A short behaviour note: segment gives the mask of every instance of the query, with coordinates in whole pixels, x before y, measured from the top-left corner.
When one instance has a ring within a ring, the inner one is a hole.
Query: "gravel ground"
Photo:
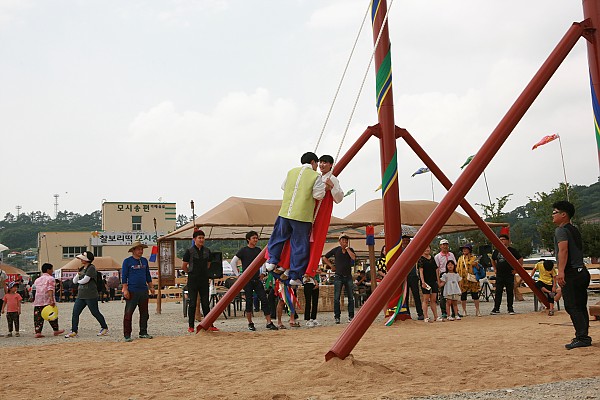
[[[59,343],[68,340],[114,342],[122,340],[122,320],[124,304],[117,300],[99,305],[109,327],[110,335],[102,337],[95,336],[100,327],[88,310],[84,310],[80,319],[79,337],[75,339],[65,339],[62,335],[58,337],[51,336],[50,326],[44,325],[45,338],[37,339],[33,337],[33,306],[29,303],[23,304],[21,319],[21,337],[0,337],[0,347],[11,347],[43,345]],[[446,399],[450,400],[469,399],[600,399],[600,378],[588,378],[569,381],[563,381],[547,384],[477,392],[467,392],[421,397],[417,399]],[[182,305],[177,303],[163,303],[161,315],[155,313],[155,304],[150,305],[149,333],[155,336],[187,336],[187,319],[183,317]],[[247,331],[247,321],[240,310],[235,317],[231,309],[231,317],[226,319],[221,315],[214,325],[225,332]],[[73,303],[59,303],[59,323],[61,329],[69,330]],[[520,314],[533,312],[533,296],[526,296],[524,301],[515,302],[515,311]],[[334,324],[333,312],[320,312],[319,321],[325,326]],[[481,310],[484,318],[495,318],[489,314],[494,303],[481,301]],[[255,313],[254,321],[258,330],[266,330],[262,313]],[[469,300],[467,311],[469,315],[467,318],[474,318],[474,304]],[[5,317],[3,317],[0,326],[0,334],[7,334]],[[595,303],[600,297],[596,295],[590,297],[590,303]],[[137,312],[134,316],[134,337],[136,336]],[[347,311],[342,311],[342,323],[346,323]],[[505,299],[503,300],[502,314],[506,312]],[[384,315],[379,315],[377,323],[381,323]],[[318,328],[307,328],[303,323],[301,329],[320,329]]]

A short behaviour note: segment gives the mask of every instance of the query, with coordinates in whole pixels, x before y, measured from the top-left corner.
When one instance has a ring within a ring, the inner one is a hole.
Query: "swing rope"
[[[354,114],[363,89],[370,69],[372,63],[380,40],[382,35],[383,30],[386,25],[388,19],[389,13],[393,4],[394,0],[391,0],[385,15],[383,22],[379,31],[377,39],[367,67],[355,101],[352,110],[336,155],[335,160],[338,160],[339,155],[346,137]]]
[[[316,153],[317,151],[327,125],[334,106],[336,101],[343,82],[345,78],[348,69],[355,50],[367,17],[371,4],[369,4],[366,11],[361,24],[353,46],[352,48],[345,67],[334,96],[323,126],[317,141],[314,152]]]

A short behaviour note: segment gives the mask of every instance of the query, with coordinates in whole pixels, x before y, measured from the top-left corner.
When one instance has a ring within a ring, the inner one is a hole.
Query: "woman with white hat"
[[[97,336],[104,336],[108,334],[108,327],[104,317],[98,307],[97,273],[95,267],[92,263],[95,257],[93,253],[89,251],[85,252],[75,257],[81,261],[81,266],[78,273],[73,279],[73,283],[79,285],[77,297],[73,306],[72,321],[72,327],[70,332],[64,337],[69,338],[77,337],[78,333],[79,316],[86,306],[89,308],[92,314],[100,324],[101,328]]]

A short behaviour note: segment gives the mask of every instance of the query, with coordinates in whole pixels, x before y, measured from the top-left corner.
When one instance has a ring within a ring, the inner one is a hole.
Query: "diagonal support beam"
[[[518,261],[499,239],[492,230],[478,214],[466,199],[463,198],[459,204],[468,215],[505,258],[542,303],[549,308],[549,303],[547,297],[536,287],[533,279],[521,265]],[[431,171],[447,190],[450,190],[452,183],[431,158],[406,129],[396,127],[396,135],[404,140],[415,153]]]
[[[552,76],[581,36],[585,27],[579,23],[574,23],[567,32],[494,130],[474,158],[424,224],[411,243],[393,264],[389,273],[369,298],[326,355],[324,359],[329,360],[334,357],[345,359],[360,340],[386,303],[400,285],[406,278],[410,269],[416,262],[425,248],[436,235],[484,170]]]

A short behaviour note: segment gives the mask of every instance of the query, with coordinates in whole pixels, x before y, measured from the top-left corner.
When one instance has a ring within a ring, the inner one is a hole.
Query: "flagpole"
[[[432,193],[432,201],[435,201],[434,190],[433,178],[433,174],[430,172],[431,183]]]
[[[354,190],[354,200],[355,212],[357,208],[357,197],[356,190]]]
[[[492,203],[488,185],[486,175],[484,169],[483,174],[483,175],[487,192],[488,197],[490,205],[490,207],[492,207]]]
[[[566,191],[567,201],[569,201],[568,184],[564,159],[562,145],[561,139],[559,134],[558,137],[560,150],[562,165],[565,182],[565,187]]]

